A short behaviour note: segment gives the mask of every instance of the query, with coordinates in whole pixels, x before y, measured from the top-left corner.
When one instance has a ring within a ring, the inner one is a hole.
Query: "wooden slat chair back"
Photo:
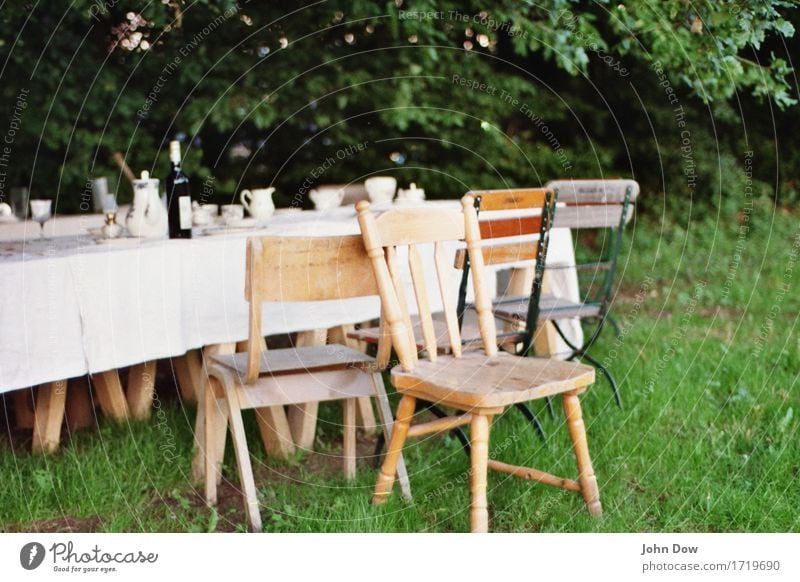
[[[262,345],[262,308],[264,302],[295,302],[336,300],[378,295],[378,289],[361,238],[354,235],[334,237],[266,237],[249,239],[247,245],[247,269],[245,295],[250,311],[248,345],[248,363],[245,381],[250,383],[260,376]]]
[[[452,284],[453,258],[447,259],[446,244],[465,240],[465,222],[461,212],[439,208],[416,208],[398,209],[375,216],[365,210],[370,206],[361,202],[359,219],[365,244],[374,268],[382,299],[383,322],[392,339],[392,343],[403,367],[412,371],[417,358],[417,348],[398,258],[398,247],[406,247],[408,260],[422,333],[424,351],[429,359],[435,361],[438,353],[438,340],[429,303],[429,285],[438,286],[445,321],[447,350],[458,358],[462,353],[462,345],[456,308],[456,294]],[[437,281],[426,281],[419,248],[419,244],[433,244]],[[484,330],[491,336],[494,328],[490,328]],[[491,318],[490,309],[482,316]],[[481,291],[484,302],[487,296]],[[496,349],[494,345],[486,350]]]
[[[245,510],[252,529],[260,532],[261,524],[251,464],[241,414],[242,409],[255,408],[260,421],[264,418],[272,430],[282,425],[289,431],[283,405],[338,400],[344,403],[344,470],[349,479],[356,474],[356,399],[375,396],[378,401],[378,408],[387,439],[392,427],[391,411],[381,375],[381,366],[372,358],[347,346],[334,344],[267,350],[262,331],[262,308],[266,302],[314,302],[376,296],[380,291],[361,237],[355,235],[327,237],[270,237],[250,238],[247,243],[245,297],[249,304],[249,328],[246,352],[212,356],[207,365],[209,381],[205,391],[205,433],[202,441],[205,454],[205,492],[208,503],[216,503],[216,487],[220,476],[221,454],[215,441],[218,399],[224,398],[245,500]],[[410,494],[401,460],[401,483],[406,497]]]
[[[397,409],[393,432],[375,487],[373,503],[383,503],[391,492],[403,445],[407,437],[444,432],[469,424],[471,428],[470,524],[473,532],[488,532],[487,473],[489,468],[502,472],[582,493],[591,515],[601,514],[598,488],[591,463],[578,397],[594,380],[594,369],[581,364],[536,358],[521,358],[498,350],[492,305],[486,288],[484,247],[473,197],[464,196],[461,212],[445,209],[395,209],[376,216],[370,210],[368,201],[357,204],[358,221],[380,293],[383,316],[400,362],[391,372],[392,382],[402,397]],[[579,480],[563,479],[538,470],[515,466],[489,459],[489,438],[491,419],[511,405],[562,393],[579,470]],[[445,256],[452,243],[464,239],[468,253],[482,350],[463,350],[451,282],[454,262]],[[450,354],[438,352],[428,297],[429,281],[425,281],[418,246],[433,243],[438,286],[444,308]],[[419,355],[413,334],[399,264],[398,247],[407,247],[409,265],[426,349]],[[412,425],[417,398],[461,410],[463,414]]]
[[[639,195],[639,186],[636,181],[627,179],[582,179],[578,180],[554,180],[547,183],[546,187],[557,191],[559,204],[565,205],[558,210],[554,227],[559,228],[618,228],[621,224],[625,224],[633,217],[629,209]]]
[[[471,191],[467,194],[474,198],[479,219],[479,229],[482,240],[486,243],[482,250],[485,265],[495,269],[514,268],[519,264],[535,261],[537,265],[544,265],[555,203],[555,193],[545,188],[519,188],[512,189]],[[455,256],[454,267],[463,272],[457,294],[456,310],[460,330],[466,308],[466,299],[469,280],[469,259],[466,249],[460,249]],[[434,323],[439,352],[450,352],[450,344],[446,324],[442,319],[442,314],[436,314]],[[524,330],[498,334],[499,343],[517,343],[533,336],[534,329],[527,326]],[[367,328],[352,333],[351,337],[374,344],[383,333],[377,328]],[[421,323],[415,315],[411,320],[419,349],[427,350]],[[540,294],[544,270],[538,268],[533,279],[533,289],[536,296]],[[477,334],[476,329],[463,329],[461,338],[473,344]],[[535,312],[531,320],[536,321]],[[495,211],[503,211],[500,215]]]

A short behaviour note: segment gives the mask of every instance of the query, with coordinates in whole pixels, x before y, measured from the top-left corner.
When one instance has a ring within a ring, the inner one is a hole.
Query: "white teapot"
[[[425,190],[417,187],[415,183],[411,183],[409,189],[398,189],[397,201],[412,202],[421,201],[425,201]]]
[[[167,210],[159,195],[159,179],[150,179],[148,171],[141,171],[141,179],[133,180],[134,198],[126,219],[126,225],[131,235],[136,237],[153,238],[160,238],[167,235],[168,227],[168,217]]]
[[[265,189],[243,190],[240,194],[240,199],[243,205],[251,216],[257,220],[269,219],[275,213],[275,205],[272,196],[275,191],[275,187],[270,187]]]

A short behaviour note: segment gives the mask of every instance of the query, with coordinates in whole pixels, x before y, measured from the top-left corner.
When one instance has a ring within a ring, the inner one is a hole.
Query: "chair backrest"
[[[538,322],[539,306],[551,224],[555,213],[556,195],[553,190],[546,188],[519,188],[471,191],[467,194],[475,198],[483,247],[484,264],[499,268],[513,268],[530,261],[536,261],[530,294],[531,299],[526,320],[524,350],[529,349]],[[467,270],[465,269],[459,294],[458,311],[460,318],[465,308]],[[466,267],[469,259],[464,252],[456,256],[456,268]]]
[[[611,229],[611,236],[609,245],[603,244],[603,257],[598,261],[576,266],[580,270],[605,270],[605,275],[600,281],[599,290],[591,294],[587,299],[606,306],[610,301],[613,288],[617,259],[619,255],[624,227],[632,217],[631,206],[639,195],[639,186],[636,181],[627,179],[579,179],[575,180],[555,180],[547,183],[547,187],[555,189],[559,202],[566,205],[559,208],[552,227],[557,228],[563,227],[581,230],[607,228]]]
[[[247,241],[245,298],[249,302],[248,367],[246,381],[250,382],[258,378],[262,345],[262,329],[261,324],[262,302],[295,302],[332,300],[379,295],[378,288],[369,259],[360,235],[325,237],[286,237],[272,236],[251,238]]]
[[[438,285],[444,313],[451,353],[457,358],[463,353],[453,290],[453,260],[446,257],[448,244],[464,240],[471,257],[470,266],[475,293],[475,303],[484,349],[489,356],[497,353],[495,325],[487,292],[479,226],[473,198],[466,195],[462,201],[462,210],[442,208],[402,208],[390,210],[376,216],[371,212],[369,202],[363,201],[357,205],[358,220],[367,252],[371,260],[381,297],[383,316],[402,367],[406,370],[414,370],[418,355],[398,260],[398,249],[407,250],[408,262],[423,335],[423,343],[428,359],[436,360],[438,347],[428,295],[429,281],[425,280],[423,263],[418,245],[433,242],[436,279],[432,285]]]
[[[484,242],[492,240],[493,245],[483,245],[484,265],[512,267],[519,262],[538,260],[540,251],[546,251],[549,228],[555,205],[555,196],[552,190],[544,188],[527,188],[529,189],[471,191],[466,194],[475,199],[479,215],[479,225],[481,238]],[[463,268],[467,253],[462,252],[456,255],[456,268]],[[530,237],[537,236],[537,240],[520,240],[519,237]],[[503,211],[503,217],[490,214],[493,211]]]
[[[639,186],[636,181],[625,179],[577,179],[575,180],[554,180],[547,183],[545,187],[556,190],[559,204],[565,206],[558,208],[553,227],[588,229],[593,228],[617,228],[627,223],[631,219],[630,204],[634,203],[639,193]]]

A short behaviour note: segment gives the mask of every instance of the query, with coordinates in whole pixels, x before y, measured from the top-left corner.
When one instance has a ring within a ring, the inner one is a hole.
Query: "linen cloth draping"
[[[0,225],[0,315],[0,392],[180,355],[202,346],[243,340],[247,336],[248,308],[244,298],[245,252],[247,236],[315,236],[359,234],[353,206],[322,212],[312,211],[275,215],[262,230],[233,232],[220,236],[197,236],[190,240],[149,240],[128,239],[100,244],[85,231],[102,224],[102,216],[58,218],[46,226],[49,239],[38,240],[38,223]],[[268,335],[331,327],[378,318],[380,309],[378,296],[338,301],[264,304],[263,333]],[[553,231],[548,264],[574,264],[572,242],[568,232]],[[577,279],[573,269],[562,269],[549,272],[551,290],[562,296],[578,299]],[[427,281],[436,280],[431,249],[422,249]],[[570,325],[570,333],[580,341],[580,326]],[[440,308],[441,300],[431,293],[432,309]],[[453,268],[454,290],[461,273]],[[411,297],[411,281],[407,276],[407,296]],[[424,202],[456,206],[458,202]]]

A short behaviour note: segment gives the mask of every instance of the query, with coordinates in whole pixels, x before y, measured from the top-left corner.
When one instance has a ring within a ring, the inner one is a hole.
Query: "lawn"
[[[489,494],[491,527],[494,531],[663,531],[667,532],[800,531],[799,501],[800,437],[798,433],[800,342],[795,331],[800,305],[795,278],[799,272],[800,232],[798,216],[762,203],[751,213],[683,221],[641,218],[628,230],[614,311],[622,329],[618,338],[608,329],[593,353],[611,366],[620,381],[625,408],[618,409],[603,378],[581,399],[605,514],[599,521],[588,516],[579,495],[491,473]],[[71,435],[60,453],[47,457],[28,455],[25,434],[11,429],[0,442],[0,531],[222,531],[245,530],[232,451],[226,455],[225,475],[235,481],[222,487],[218,511],[206,508],[189,478],[194,408],[181,406],[170,386],[160,386],[160,406],[149,422],[115,426],[103,420],[99,428]],[[387,531],[466,531],[468,527],[467,460],[454,437],[436,436],[412,443],[406,453],[415,500],[407,504],[396,493],[384,507],[374,508],[369,503],[375,472],[366,458],[361,460],[356,481],[343,480],[336,457],[341,447],[339,406],[322,406],[316,451],[282,463],[264,459],[253,418],[247,417],[266,531],[294,532]],[[492,448],[500,459],[566,476],[575,475],[574,460],[561,410],[553,420],[540,408],[548,438],[542,443],[515,410],[509,411],[493,425]],[[375,438],[363,436],[358,451],[369,456]]]

